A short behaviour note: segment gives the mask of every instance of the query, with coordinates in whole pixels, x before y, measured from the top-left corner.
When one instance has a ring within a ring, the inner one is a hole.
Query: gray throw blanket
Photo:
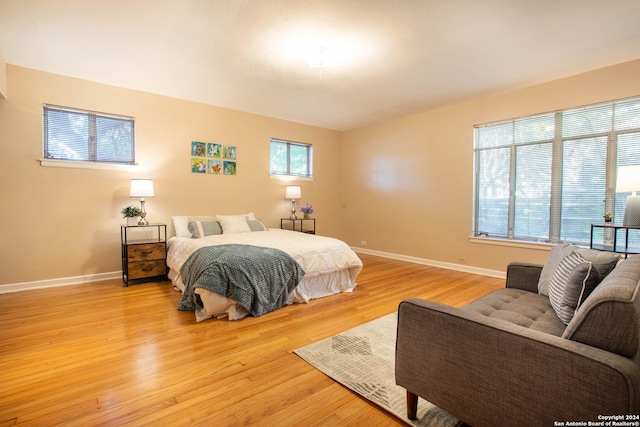
[[[236,244],[202,247],[193,253],[181,267],[180,272],[185,288],[177,309],[190,312],[204,307],[199,295],[194,293],[195,288],[204,288],[231,299],[243,306],[252,315],[257,317],[281,307],[286,303],[289,295],[302,279],[305,273],[301,266],[288,254],[278,249]]]

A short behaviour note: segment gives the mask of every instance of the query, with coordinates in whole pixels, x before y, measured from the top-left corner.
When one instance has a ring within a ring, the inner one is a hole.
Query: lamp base
[[[140,215],[140,220],[138,223],[138,225],[143,225],[145,226],[149,224],[148,220],[146,220],[146,216],[147,214],[145,208],[145,201],[143,197],[141,200],[141,209],[142,213]]]
[[[623,226],[640,226],[640,196],[629,196],[626,201],[626,205],[625,209],[623,222]]]
[[[292,220],[296,220],[297,218],[296,213],[295,215],[296,210],[295,205],[295,199],[292,199],[292,205],[290,219]]]

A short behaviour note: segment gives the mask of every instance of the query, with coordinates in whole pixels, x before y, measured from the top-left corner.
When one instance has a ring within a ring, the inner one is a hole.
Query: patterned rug
[[[316,368],[343,385],[383,408],[408,424],[418,426],[457,426],[459,421],[446,412],[421,398],[418,405],[418,420],[412,421],[406,417],[406,391],[395,384],[395,344],[397,320],[397,314],[393,313],[337,335],[293,351],[299,356]]]

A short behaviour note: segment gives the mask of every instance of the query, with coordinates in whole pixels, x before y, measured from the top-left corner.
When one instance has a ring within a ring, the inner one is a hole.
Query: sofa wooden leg
[[[406,394],[407,408],[407,417],[411,420],[416,420],[417,418],[418,395],[415,394],[407,390]]]

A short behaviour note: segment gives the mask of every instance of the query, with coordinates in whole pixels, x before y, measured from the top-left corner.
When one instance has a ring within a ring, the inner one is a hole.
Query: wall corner
[[[2,98],[6,99],[7,97],[7,66],[5,61],[1,54],[0,56],[0,98]]]

